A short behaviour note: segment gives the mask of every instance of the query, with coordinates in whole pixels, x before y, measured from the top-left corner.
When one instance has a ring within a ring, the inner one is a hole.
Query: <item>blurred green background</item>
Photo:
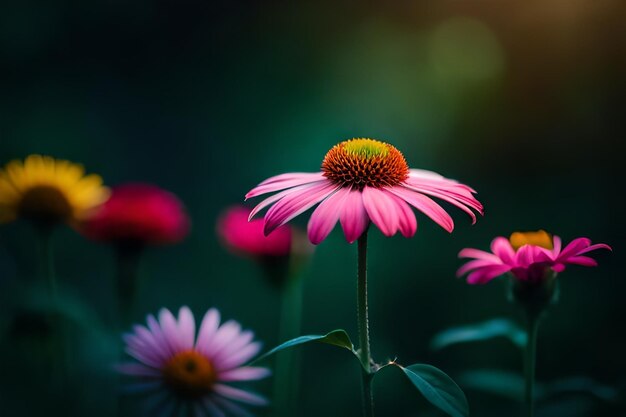
[[[435,353],[428,348],[431,337],[447,327],[503,316],[520,317],[505,297],[504,281],[474,287],[455,277],[458,250],[468,246],[487,249],[491,238],[518,230],[546,229],[568,241],[581,235],[614,246],[613,254],[598,253],[599,268],[571,267],[561,277],[561,300],[540,331],[537,376],[540,382],[581,375],[621,391],[609,401],[579,392],[540,402],[540,416],[624,416],[626,353],[623,258],[624,104],[626,97],[626,3],[616,0],[339,2],[235,1],[147,1],[39,2],[28,0],[0,6],[0,164],[36,152],[83,163],[88,171],[101,174],[109,186],[131,181],[150,181],[176,193],[185,202],[193,223],[192,233],[181,245],[152,249],[147,253],[135,319],[140,322],[163,306],[174,309],[186,304],[199,316],[213,306],[252,329],[268,348],[277,343],[279,295],[266,285],[256,265],[225,252],[215,235],[215,220],[226,206],[243,201],[243,195],[261,180],[286,171],[317,171],[325,152],[338,141],[354,137],[370,137],[388,141],[403,151],[411,167],[436,171],[475,187],[487,213],[473,227],[462,212],[453,209],[457,227],[451,236],[420,214],[415,238],[384,238],[377,230],[370,235],[370,307],[373,354],[378,361],[394,358],[406,365],[417,362],[432,363],[456,378],[469,369],[494,368],[521,371],[521,355],[504,340],[456,346]],[[43,378],[37,350],[44,333],[23,303],[37,303],[30,294],[38,282],[35,237],[28,225],[20,222],[0,227],[0,413],[3,417],[51,415],[111,416],[118,386],[110,367],[116,356],[113,255],[109,248],[85,240],[69,229],[56,234],[57,270],[77,321],[71,357],[79,379],[71,390],[60,393]],[[304,334],[345,328],[356,341],[355,287],[356,246],[347,244],[338,228],[317,249],[305,277]],[[360,416],[359,368],[346,352],[324,346],[303,347],[303,376],[298,416]],[[375,381],[376,404],[379,416],[439,416],[396,371],[390,370]],[[517,403],[462,385],[474,416],[517,415]],[[270,396],[271,380],[253,387]],[[306,215],[294,222],[305,228]]]

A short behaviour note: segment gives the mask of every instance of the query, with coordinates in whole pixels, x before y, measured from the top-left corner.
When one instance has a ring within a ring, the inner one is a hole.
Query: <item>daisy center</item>
[[[217,377],[213,364],[205,356],[194,350],[189,350],[177,354],[170,359],[165,365],[162,370],[165,382],[176,392],[183,397],[192,398],[196,398],[204,395],[209,392]]]
[[[405,159],[401,152],[392,145],[372,139],[353,139],[339,143],[330,149],[323,160],[321,169],[327,178],[337,184],[358,189],[362,189],[366,186],[379,188],[395,186],[406,180],[409,174],[409,169]]]
[[[522,246],[527,244],[541,247],[546,249],[553,250],[553,243],[552,238],[550,234],[543,230],[532,232],[516,232],[512,233],[509,239],[512,246],[516,251]]]
[[[19,215],[25,218],[44,224],[52,224],[64,221],[71,216],[72,210],[70,203],[62,192],[57,188],[53,186],[42,185],[36,186],[26,191],[19,202],[18,209]]]

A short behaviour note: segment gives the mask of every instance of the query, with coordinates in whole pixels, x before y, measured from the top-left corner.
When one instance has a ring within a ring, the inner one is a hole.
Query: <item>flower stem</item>
[[[358,322],[359,344],[359,354],[362,365],[362,386],[363,408],[364,416],[369,417],[374,417],[373,397],[371,386],[372,381],[368,315],[367,292],[367,230],[358,238],[358,265],[357,288],[357,310]]]
[[[52,228],[43,227],[39,229],[39,237],[41,244],[41,256],[42,274],[48,288],[48,293],[52,304],[56,307],[58,295],[58,288],[54,265],[54,254],[52,248]]]
[[[534,417],[534,386],[535,378],[536,356],[536,352],[537,338],[540,316],[537,314],[530,312],[527,315],[527,342],[524,356],[525,390],[525,395],[526,413],[527,417]]]
[[[274,380],[274,405],[276,412],[276,416],[289,417],[296,414],[295,406],[299,388],[299,356],[297,350],[288,349],[276,356],[276,376]],[[289,275],[281,290],[281,305],[279,332],[279,342],[282,343],[295,337],[300,333],[302,308],[302,277],[294,276],[296,268],[290,267]]]

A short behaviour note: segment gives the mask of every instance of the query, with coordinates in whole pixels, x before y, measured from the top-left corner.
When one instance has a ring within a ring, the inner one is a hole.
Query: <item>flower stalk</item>
[[[117,288],[118,298],[120,327],[124,328],[129,324],[136,295],[138,285],[140,260],[143,249],[142,245],[124,244],[120,244],[116,246],[117,264]]]
[[[525,392],[526,413],[527,417],[534,417],[534,389],[536,360],[536,354],[537,338],[540,319],[539,315],[529,312],[527,315],[527,342],[524,355]]]
[[[365,417],[374,417],[374,411],[372,389],[371,385],[372,383],[371,362],[369,334],[367,291],[367,230],[358,238],[358,265],[357,288],[357,308],[359,343],[359,355],[362,365],[362,385],[363,411]]]

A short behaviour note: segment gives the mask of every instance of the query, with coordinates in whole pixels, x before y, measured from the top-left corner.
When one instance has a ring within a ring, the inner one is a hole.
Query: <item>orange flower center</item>
[[[405,159],[401,152],[392,145],[376,140],[363,138],[347,140],[336,145],[328,151],[322,163],[322,169],[324,176],[335,183],[344,186],[348,186],[358,189],[362,189],[366,186],[381,188],[381,187],[398,185],[407,179],[409,174],[409,169]]]
[[[543,230],[532,232],[516,232],[512,233],[509,239],[512,246],[516,251],[522,246],[527,244],[541,247],[549,250],[553,249],[553,242],[552,238],[550,234]]]
[[[217,377],[212,363],[203,355],[193,350],[189,350],[177,354],[170,359],[162,369],[164,380],[172,390],[182,397],[187,398],[198,398],[208,393],[215,382]]]
[[[21,199],[19,203],[18,210],[19,216],[43,224],[53,224],[65,221],[71,216],[72,209],[67,199],[62,192],[55,187],[43,185],[34,187],[26,192]]]

